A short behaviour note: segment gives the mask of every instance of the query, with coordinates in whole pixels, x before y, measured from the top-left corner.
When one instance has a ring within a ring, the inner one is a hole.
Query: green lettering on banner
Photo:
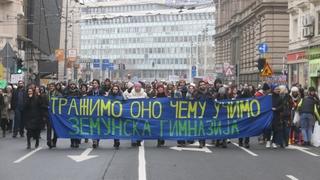
[[[169,132],[170,136],[175,136],[173,135],[178,134],[178,127],[177,129],[178,124],[177,126],[178,121],[170,121],[170,127],[169,125],[170,129],[169,130],[170,134]]]
[[[102,121],[103,124],[106,129],[106,132],[104,132],[104,135],[108,135],[111,134],[112,128],[111,130],[110,124],[111,124],[109,120],[106,120],[102,118],[98,119],[101,121]]]
[[[204,136],[205,134],[204,125],[202,120],[199,121],[198,135],[199,136]]]
[[[231,133],[234,134],[239,134],[239,131],[238,124],[237,120],[233,120],[231,128]]]
[[[62,106],[63,106],[67,105],[67,101],[68,102],[66,98],[59,98],[59,114],[62,114]]]
[[[117,129],[120,135],[121,137],[122,135],[122,121],[121,119],[117,119],[111,118],[113,119],[109,119],[109,121],[112,121],[112,135],[116,135],[116,131]],[[118,126],[117,124],[116,122],[118,122]]]
[[[132,120],[125,120],[124,122],[124,126],[123,124],[124,128],[123,132],[125,136],[130,136],[133,135],[129,132],[127,132],[127,128],[131,126],[129,125],[132,124]]]
[[[99,113],[100,110],[100,106],[99,108],[100,103],[100,99],[98,99],[95,103],[93,107],[92,103],[93,105],[93,101],[94,100],[90,99],[90,115],[91,117],[96,110],[98,112],[96,113],[99,117],[100,111]]]
[[[73,98],[72,97],[68,111],[68,115],[70,115],[72,110],[74,111],[76,115],[80,115],[78,113],[76,100]]]
[[[56,104],[55,102],[59,99],[56,97],[51,97],[51,105],[52,113],[55,114]]]
[[[140,136],[140,134],[138,128],[138,122],[134,121],[133,122],[133,135],[136,136]]]
[[[79,134],[80,130],[79,125],[79,121],[76,117],[72,117],[67,120],[70,121],[72,125],[72,131],[68,133],[71,135],[74,135]]]
[[[97,132],[98,135],[102,134],[101,133],[100,125],[100,121],[98,117],[98,119],[95,119],[89,118],[90,134],[94,134],[94,132]]]
[[[258,117],[260,114],[260,102],[258,100],[254,99],[250,102],[251,112],[251,116],[254,117]],[[256,104],[257,110],[256,114],[252,109],[253,109],[253,105]]]
[[[110,116],[111,106],[111,101],[108,100],[106,104],[105,101],[101,100],[100,103],[101,101],[100,106],[100,116],[103,116],[105,111],[106,111],[107,115]]]
[[[145,121],[144,124],[143,132],[142,135],[144,136],[148,135],[146,136],[151,136],[151,129],[150,125],[148,121]]]
[[[89,135],[89,132],[84,131],[84,127],[87,127],[89,130],[90,125],[88,121],[90,119],[86,118],[82,118],[78,119],[80,120],[80,134],[83,135]],[[84,122],[87,121],[87,123]]]
[[[240,117],[237,118],[242,118],[245,116],[243,115],[245,111],[246,113],[247,111],[247,116],[249,119],[251,114],[250,113],[251,109],[250,108],[249,101],[241,101],[239,102],[240,106],[240,108],[241,114],[240,112]]]
[[[164,123],[167,123],[169,121],[167,120],[161,120],[160,123],[160,136],[163,137],[164,128],[163,127]]]
[[[195,121],[188,120],[188,136],[196,136],[198,131],[197,122]]]
[[[178,130],[179,128],[179,136],[186,136],[188,132],[187,129],[187,121],[185,120],[178,120],[179,124],[178,122],[179,126]]]
[[[222,132],[221,125],[221,121],[215,120],[213,122],[213,126],[212,126],[214,134],[216,135],[220,135]]]

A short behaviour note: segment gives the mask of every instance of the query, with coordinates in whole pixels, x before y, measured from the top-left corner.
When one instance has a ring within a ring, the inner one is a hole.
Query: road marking
[[[35,149],[24,156],[20,158],[13,162],[16,163],[20,163],[21,162],[35,153],[43,149],[41,148],[43,147],[38,147],[40,148]]]
[[[138,179],[141,180],[146,180],[146,164],[145,157],[144,142],[141,142],[141,146],[139,148],[139,175]]]
[[[292,180],[299,180],[299,179],[291,175],[287,175],[285,176]]]
[[[290,145],[286,148],[290,149],[294,149],[305,153],[315,157],[319,157],[319,155],[308,151],[306,151],[310,149],[308,148],[302,147],[291,145]]]
[[[68,155],[68,157],[77,162],[81,162],[87,160],[98,157],[98,155],[89,155],[90,153],[93,149],[94,148],[88,148],[82,153],[80,154],[82,155]]]
[[[176,147],[170,147],[170,149],[180,151],[195,151],[199,152],[212,153],[212,151],[206,147],[201,148],[187,147],[178,147],[174,146]]]
[[[232,144],[236,146],[249,154],[255,157],[259,156],[258,155],[251,151],[246,148],[239,146],[239,144],[232,142]]]

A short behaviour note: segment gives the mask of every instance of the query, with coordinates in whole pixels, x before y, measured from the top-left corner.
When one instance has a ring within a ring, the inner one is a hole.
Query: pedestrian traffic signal
[[[22,59],[17,59],[17,63],[16,66],[17,64],[16,69],[16,73],[21,74],[22,73],[23,63]]]
[[[258,61],[258,65],[257,66],[259,71],[262,72],[265,66],[266,62],[266,58],[259,58]]]

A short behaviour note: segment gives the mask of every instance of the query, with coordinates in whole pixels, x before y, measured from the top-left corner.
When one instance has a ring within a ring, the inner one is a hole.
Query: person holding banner
[[[41,109],[38,107],[41,107],[41,100],[39,96],[35,94],[34,90],[32,88],[28,88],[28,96],[26,99],[24,110],[24,120],[25,126],[27,130],[27,149],[31,149],[31,138],[36,139],[35,148],[39,148],[39,141],[41,129],[43,126],[43,121],[41,118]]]
[[[218,93],[216,99],[217,101],[221,100],[225,100],[228,99],[227,92],[228,92],[226,87],[223,87],[223,86],[219,88]],[[227,139],[222,139],[222,143],[221,140],[217,139],[219,140],[216,140],[216,142],[215,146],[218,147],[221,145],[222,145],[222,148],[227,148]]]
[[[122,101],[124,100],[124,97],[119,85],[115,84],[113,84],[108,94],[108,98],[109,97],[112,99]],[[117,150],[119,149],[120,145],[120,140],[118,139],[114,139],[114,143],[113,147]]]
[[[272,93],[272,104],[273,118],[272,122],[271,127],[266,133],[266,140],[267,138],[266,148],[270,148],[272,144],[273,149],[274,148],[277,148],[277,141],[279,138],[281,134],[280,135],[281,127],[281,112],[283,112],[283,106],[284,104],[280,96],[280,89],[278,85],[273,85],[272,88],[273,92]],[[271,140],[271,136],[273,134],[272,138]]]
[[[205,81],[201,80],[200,82],[199,80],[198,87],[199,87],[197,92],[196,94],[196,98],[194,99],[199,100],[203,100],[212,99],[212,97],[209,92],[207,87],[207,83]],[[203,148],[205,145],[205,139],[200,139],[199,142],[199,148]]]
[[[245,87],[241,93],[242,94],[238,97],[236,98],[248,98],[252,97],[252,95],[249,88],[247,87]],[[246,138],[239,138],[239,146],[241,146],[242,148],[243,144],[243,139],[244,141],[244,147],[246,148],[250,148],[249,141],[250,143],[250,138],[248,137],[244,137]]]
[[[80,95],[83,97],[87,96],[88,91],[88,87],[87,84],[81,84],[80,87]],[[88,139],[86,137],[85,139],[85,143],[88,143]]]
[[[134,87],[128,97],[129,99],[133,99],[148,98],[148,97],[143,88],[142,87],[142,86],[140,82],[136,82],[134,85]],[[135,147],[136,146],[141,146],[141,140],[138,139],[136,140],[133,139],[131,145],[131,146]]]
[[[159,98],[163,98],[167,97],[166,91],[164,85],[162,84],[158,84],[156,88],[157,88],[156,91],[156,96],[154,97]],[[158,139],[157,142],[157,147],[160,147],[164,145],[165,144],[165,140],[161,139]]]
[[[56,147],[57,140],[57,136],[56,131],[54,128],[52,123],[50,119],[47,123],[47,145],[50,149]],[[49,90],[48,97],[50,102],[50,98],[54,97],[58,97],[63,95],[58,91],[56,89],[55,82],[54,84],[53,82],[49,84]],[[52,130],[53,132],[53,139],[52,136]]]
[[[72,81],[71,82],[70,80],[69,85],[64,91],[64,96],[75,97],[80,97],[81,95],[79,90],[76,85],[76,82]],[[79,145],[81,141],[81,139],[71,139],[71,143],[70,147],[73,148],[79,148]]]
[[[104,91],[100,89],[100,81],[97,79],[93,79],[92,82],[92,89],[88,92],[88,96],[104,96],[106,95],[106,91],[105,93]],[[94,139],[93,142],[92,147],[95,148],[99,147],[99,143],[100,139]]]

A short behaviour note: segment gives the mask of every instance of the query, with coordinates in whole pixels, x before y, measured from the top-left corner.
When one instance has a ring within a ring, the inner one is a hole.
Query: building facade
[[[14,61],[13,57],[18,57],[24,59],[25,52],[22,50],[20,38],[23,33],[25,23],[24,18],[24,12],[23,10],[24,4],[23,0],[0,0],[0,52],[5,46],[7,42],[15,53],[10,55],[12,57],[6,56],[8,57],[0,57],[1,63],[5,64],[4,71],[2,75],[3,78],[10,80],[10,77],[6,78],[7,74],[8,76],[12,73],[14,73],[14,67],[15,63],[8,63],[8,67],[3,61],[6,61],[6,58],[9,58],[10,61]],[[10,73],[6,73],[7,67]]]
[[[175,6],[166,4],[166,1],[157,1],[144,3],[141,1],[110,1],[108,2],[98,2],[91,6],[82,9],[82,14],[80,27],[81,31],[81,43],[80,54],[82,59],[108,59],[115,65],[115,69],[119,68],[119,64],[124,64],[120,70],[115,70],[112,74],[114,79],[122,79],[125,75],[130,74],[134,78],[149,81],[156,79],[169,80],[169,76],[176,76],[190,80],[192,75],[204,76],[212,73],[214,58],[214,44],[213,40],[214,30],[214,5],[209,3],[202,6],[194,6],[190,5],[179,9]],[[105,72],[102,73],[98,71],[91,73],[91,78],[102,78],[107,76]],[[192,67],[197,69],[196,74],[192,74]]]
[[[260,77],[260,73],[257,68],[257,62],[259,57],[265,57],[273,70],[274,75],[281,75],[283,71],[285,63],[284,58],[286,54],[288,46],[289,22],[289,17],[287,12],[288,0],[215,0],[216,12],[216,33],[215,37],[217,70],[220,74],[220,77],[226,80],[232,80],[238,83],[251,83],[256,85],[265,79]],[[258,50],[258,46],[263,43],[267,44],[268,48],[268,52],[264,54],[260,54]],[[232,77],[226,77],[225,67],[230,65],[234,69],[232,75],[227,74]]]
[[[320,35],[320,1],[314,0],[289,0],[288,9],[289,14],[290,18],[290,30],[289,47],[289,51],[287,56],[287,60],[289,69],[289,85],[295,84],[297,83],[302,85],[302,87],[313,86],[317,87],[319,93],[320,91]]]

